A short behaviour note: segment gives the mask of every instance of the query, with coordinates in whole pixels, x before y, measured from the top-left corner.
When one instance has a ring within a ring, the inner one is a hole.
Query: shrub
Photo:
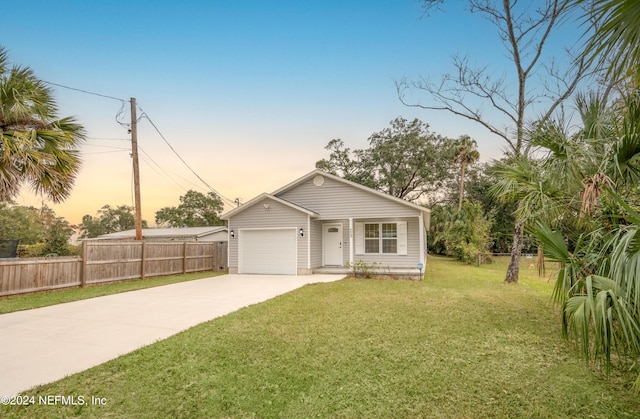
[[[476,262],[478,252],[487,252],[492,221],[484,217],[481,204],[473,204],[465,202],[461,211],[451,205],[437,208],[434,212],[433,227],[430,232],[431,238],[431,250],[437,253],[447,255],[470,264]]]
[[[347,262],[347,266],[352,270],[354,276],[357,277],[371,278],[375,269],[381,264],[377,262],[368,263],[361,260],[359,260],[352,263]]]

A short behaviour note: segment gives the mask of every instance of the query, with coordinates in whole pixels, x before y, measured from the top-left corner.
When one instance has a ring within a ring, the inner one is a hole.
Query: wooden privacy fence
[[[82,255],[78,257],[69,257],[14,259],[0,260],[0,296],[107,282],[115,282],[124,280],[201,271],[227,271],[227,242],[145,241],[84,241],[82,249]]]

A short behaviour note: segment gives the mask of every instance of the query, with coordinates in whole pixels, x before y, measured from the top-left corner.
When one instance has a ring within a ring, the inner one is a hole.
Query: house
[[[142,229],[142,236],[144,240],[162,240],[191,241],[227,241],[228,238],[227,227],[223,226],[209,226],[207,227],[193,227],[171,228],[160,228]],[[101,235],[97,237],[98,240],[133,240],[136,236],[136,229]]]
[[[366,264],[374,264],[382,272],[394,271],[408,273],[415,276],[419,274],[419,263],[423,266],[426,260],[426,231],[429,225],[430,213],[428,209],[319,170],[315,170],[270,194],[264,193],[241,206],[223,214],[221,218],[228,221],[229,240],[228,264],[230,273],[279,274],[293,274],[304,275],[325,270],[347,271],[347,267],[360,261]]]

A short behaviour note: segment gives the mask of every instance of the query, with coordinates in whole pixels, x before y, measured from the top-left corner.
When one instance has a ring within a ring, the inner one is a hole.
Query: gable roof
[[[289,201],[283,199],[278,196],[306,181],[318,175],[320,175],[351,186],[375,195],[398,203],[423,212],[422,213],[427,225],[430,217],[430,210],[426,208],[396,197],[389,195],[385,193],[325,172],[317,169],[278,189],[271,194],[263,193],[241,206],[229,211],[219,218],[226,219],[237,214],[261,201],[263,198],[269,198],[295,209],[308,214],[313,217],[319,216],[319,214]]]
[[[170,228],[158,228],[142,229],[142,234],[143,238],[158,238],[181,237],[201,237],[218,232],[227,230],[227,226],[206,226],[204,227],[192,227]],[[135,229],[100,235],[95,239],[124,239],[135,238],[136,233]]]
[[[382,197],[423,212],[428,215],[431,213],[430,209],[421,206],[374,189],[326,172],[317,169],[296,180],[273,192],[272,195],[279,195],[318,175],[320,175],[354,187],[372,194]]]
[[[262,193],[239,207],[235,208],[220,216],[220,218],[225,220],[232,216],[236,215],[241,212],[249,208],[265,199],[270,199],[301,212],[302,212],[314,218],[320,215],[313,211],[273,195],[274,194]]]

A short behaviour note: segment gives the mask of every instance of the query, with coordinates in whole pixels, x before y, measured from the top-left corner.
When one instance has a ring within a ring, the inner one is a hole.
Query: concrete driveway
[[[281,275],[224,275],[209,278],[95,298],[36,309],[0,315],[0,396],[17,394],[34,386],[58,380],[68,375],[79,372],[194,326],[253,304],[259,303],[311,283],[337,281],[345,276],[339,275],[285,276]]]

